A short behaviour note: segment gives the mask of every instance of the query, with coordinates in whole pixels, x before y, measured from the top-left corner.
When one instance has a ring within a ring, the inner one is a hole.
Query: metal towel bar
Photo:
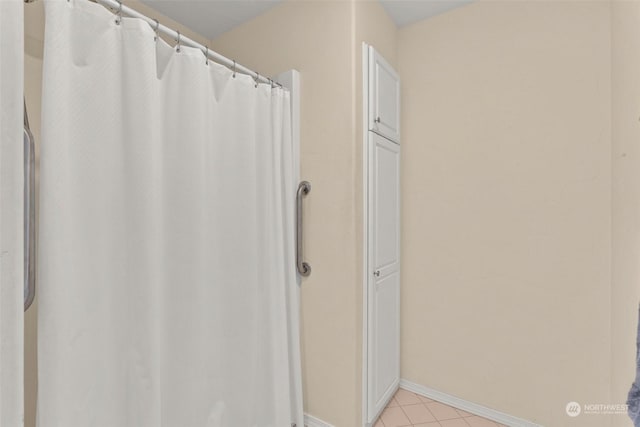
[[[36,253],[35,212],[35,146],[33,134],[30,129],[26,106],[26,101],[24,107],[24,130],[23,134],[24,154],[24,264],[24,312],[30,307],[35,297],[36,287],[35,277],[36,273]]]
[[[311,266],[307,263],[303,261],[303,219],[302,198],[311,192],[311,187],[310,183],[306,181],[302,181],[299,185],[297,190],[296,199],[297,230],[296,237],[296,260],[297,270],[300,275],[305,277],[310,275],[311,271]]]

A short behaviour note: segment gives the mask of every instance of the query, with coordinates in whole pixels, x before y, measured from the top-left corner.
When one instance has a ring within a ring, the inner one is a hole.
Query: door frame
[[[362,151],[362,178],[363,182],[362,191],[363,227],[362,231],[363,235],[362,244],[363,257],[362,284],[362,317],[362,420],[363,427],[370,427],[368,420],[368,385],[369,381],[368,376],[368,349],[369,341],[368,336],[369,332],[368,323],[368,294],[369,272],[369,213],[368,209],[369,205],[369,132],[368,125],[370,113],[369,110],[369,45],[363,41],[362,46]]]

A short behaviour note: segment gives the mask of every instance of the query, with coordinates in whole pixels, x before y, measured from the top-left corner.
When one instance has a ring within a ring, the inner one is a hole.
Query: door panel
[[[374,134],[374,155],[376,160],[375,191],[374,199],[375,203],[374,222],[375,226],[374,235],[375,252],[374,257],[374,266],[378,269],[392,266],[398,262],[398,237],[399,232],[398,203],[399,149],[398,145],[390,142],[379,136]]]
[[[400,146],[373,132],[369,132],[369,141],[368,154],[369,158],[368,199],[368,261],[370,269],[367,288],[367,310],[368,344],[367,349],[368,411],[368,421],[371,422],[384,407],[398,387],[400,368],[399,364],[400,352],[400,274],[399,269],[400,249],[399,245],[400,231],[399,202]]]
[[[376,281],[375,303],[376,321],[374,343],[374,350],[376,386],[375,392],[376,400],[376,406],[384,406],[388,402],[385,398],[389,392],[394,392],[399,379],[399,338],[399,275],[397,271]]]
[[[369,59],[370,63],[369,106],[369,129],[396,142],[400,142],[400,83],[399,76],[387,61],[370,46]]]

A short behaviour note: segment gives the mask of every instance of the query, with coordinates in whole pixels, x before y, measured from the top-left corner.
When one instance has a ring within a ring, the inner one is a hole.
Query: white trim
[[[362,422],[364,427],[369,427],[368,418],[368,278],[369,274],[368,235],[369,230],[368,217],[368,207],[369,201],[368,194],[369,190],[368,186],[369,162],[368,146],[369,98],[369,46],[363,42],[362,45],[362,74],[363,82],[362,93],[363,97],[362,114],[362,135],[363,139],[362,144],[362,167],[363,173],[362,180],[363,208],[363,299],[362,314],[363,312],[362,344],[362,381],[363,385],[362,394]]]
[[[405,379],[400,379],[400,388],[401,388],[459,409],[494,421],[512,427],[542,427],[541,425],[510,415],[486,407],[424,386],[409,381]]]
[[[306,427],[334,427],[334,426],[320,419],[309,414],[305,414],[304,417],[304,422]]]

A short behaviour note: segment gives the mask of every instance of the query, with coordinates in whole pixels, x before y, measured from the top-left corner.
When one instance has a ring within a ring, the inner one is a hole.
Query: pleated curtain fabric
[[[202,51],[182,46],[180,51],[155,38],[153,29],[141,19],[123,18],[120,26],[106,8],[85,0],[47,0],[43,83],[39,263],[39,370],[38,427],[277,427],[302,426],[301,408],[296,406],[296,380],[290,375],[300,360],[290,350],[289,316],[295,311],[294,188],[289,92],[253,80],[205,59]]]
[[[0,426],[23,426],[23,305],[24,256],[23,247],[23,99],[23,5],[21,0],[0,0],[0,251],[2,255],[0,259]]]

